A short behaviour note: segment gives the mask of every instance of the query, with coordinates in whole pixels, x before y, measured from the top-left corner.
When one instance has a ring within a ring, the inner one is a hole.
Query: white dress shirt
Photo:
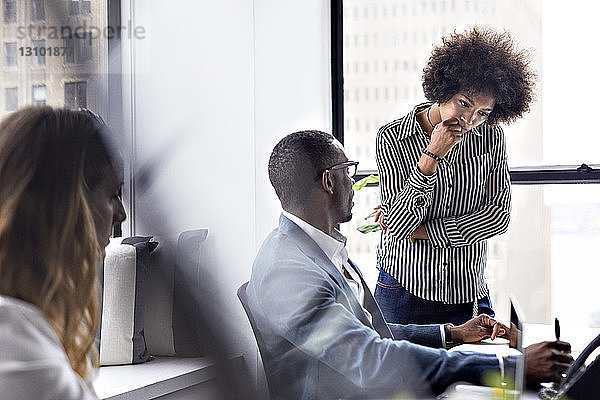
[[[364,307],[364,288],[360,277],[356,271],[350,265],[348,261],[348,252],[346,246],[346,238],[336,229],[334,229],[331,236],[316,228],[299,217],[284,210],[283,214],[302,229],[319,246],[340,272],[347,282],[353,293],[358,300],[370,321],[372,317]],[[345,270],[350,275],[350,279],[345,272]]]
[[[370,321],[372,321],[372,316],[364,307],[364,289],[359,274],[349,265],[348,258],[348,252],[346,248],[346,238],[338,230],[334,229],[331,237],[300,218],[284,210],[283,214],[302,229],[309,237],[315,241],[340,272],[347,282]],[[440,333],[442,345],[446,343],[444,325],[440,325]],[[344,273],[344,269],[349,273],[352,279],[349,279]]]

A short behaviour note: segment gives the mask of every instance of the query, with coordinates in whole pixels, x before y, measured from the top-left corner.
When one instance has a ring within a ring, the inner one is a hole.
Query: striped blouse
[[[504,135],[500,127],[483,124],[465,134],[462,141],[453,147],[432,176],[426,176],[418,169],[417,164],[430,138],[416,120],[416,114],[432,103],[422,103],[406,116],[380,127],[376,140],[376,152],[380,181],[382,211],[387,228],[383,231],[377,254],[378,266],[397,279],[399,283],[411,293],[424,299],[452,304],[471,302],[488,294],[484,275],[487,249],[486,239],[503,233],[507,230],[510,218],[511,191]],[[430,239],[410,242],[409,236],[423,222]]]

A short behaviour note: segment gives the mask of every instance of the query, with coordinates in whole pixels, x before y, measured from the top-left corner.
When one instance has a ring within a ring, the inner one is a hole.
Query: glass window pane
[[[103,35],[92,37],[89,31],[91,26],[100,29],[108,27],[108,1],[96,1],[93,8],[79,1],[65,0],[58,1],[34,0],[22,1],[2,0],[3,11],[24,7],[18,9],[19,25],[23,17],[23,29],[16,29],[0,20],[0,29],[3,33],[0,43],[0,70],[4,71],[0,84],[0,118],[18,106],[46,104],[55,107],[86,107],[107,118],[108,104],[107,90],[108,84],[108,39]],[[70,13],[72,3],[79,11],[79,6],[88,7],[91,11],[85,15],[85,25],[80,18],[73,18]],[[30,18],[39,18],[47,22],[34,24],[30,30]],[[80,28],[86,25],[85,32]],[[115,82],[121,78],[116,76]]]
[[[69,4],[69,11],[71,15],[76,15],[80,13],[80,1],[78,0],[67,0]]]
[[[17,43],[15,42],[8,42],[10,43],[5,43],[5,66],[8,67],[17,67]]]
[[[3,0],[4,22],[7,23],[15,23],[16,21],[16,15],[17,9],[16,0]]]
[[[93,40],[91,32],[86,32],[78,39],[80,52],[78,58],[77,63],[82,63],[88,61],[92,59],[92,50]]]
[[[344,63],[349,66],[344,72],[344,111],[346,120],[379,120],[379,124],[345,127],[345,145],[350,148],[373,146],[378,128],[382,125],[405,115],[418,103],[425,100],[421,85],[421,74],[434,44],[439,44],[443,36],[455,30],[462,31],[477,24],[510,31],[518,47],[529,52],[532,67],[538,72],[537,100],[532,104],[531,111],[516,123],[503,127],[505,132],[510,166],[523,166],[592,163],[600,163],[600,135],[590,134],[589,118],[574,117],[574,111],[566,106],[565,99],[574,99],[578,105],[595,104],[594,94],[600,89],[600,79],[594,74],[578,73],[575,66],[595,65],[595,52],[589,50],[589,41],[580,39],[596,37],[594,18],[600,10],[600,3],[588,2],[543,2],[539,0],[505,1],[448,1],[436,0],[426,3],[413,3],[400,0],[391,0],[386,4],[393,11],[384,17],[382,11],[376,19],[372,10],[365,12],[367,6],[371,7],[373,0],[344,0],[344,8],[352,11],[344,14]],[[362,151],[361,169],[376,169],[375,158]],[[587,13],[579,13],[583,6]]]
[[[38,67],[45,66],[46,62],[46,51],[45,44],[46,44],[45,40],[32,40],[32,52],[33,50],[32,62],[33,66]]]
[[[5,111],[8,112],[16,110],[18,107],[18,88],[14,87],[15,88],[5,88]]]
[[[77,106],[81,108],[86,108],[87,106],[87,82],[78,82],[77,87]]]
[[[72,36],[69,36],[64,38],[64,45],[65,49],[64,56],[64,62],[67,64],[71,64],[75,63],[75,45],[76,41],[74,40]]]
[[[87,14],[91,13],[91,1],[87,0],[82,0],[81,3],[81,12],[85,14]]]
[[[380,236],[380,232],[373,232],[365,234],[358,231],[357,228],[363,225],[373,223],[373,218],[364,219],[373,212],[373,207],[379,204],[379,187],[364,187],[362,190],[355,191],[354,198],[353,216],[352,220],[346,223],[342,224],[340,228],[343,235],[347,237],[349,256],[359,267],[369,287],[374,291],[378,275],[378,271],[376,268],[376,251]],[[348,151],[348,155],[352,160],[355,155]]]
[[[65,83],[64,96],[64,107],[74,109],[81,108],[87,108],[87,82],[71,82],[69,83]]]
[[[71,109],[75,108],[76,88],[76,84],[72,83],[65,83],[64,90],[64,106]]]
[[[34,85],[32,88],[32,105],[37,106],[42,106],[46,105],[47,98],[46,87],[45,85]]]
[[[593,300],[600,280],[600,264],[596,249],[600,239],[600,185],[550,185],[528,186],[514,185],[513,190],[513,210],[508,232],[502,236],[489,240],[487,276],[493,302],[499,315],[508,316],[508,295],[515,293],[530,323],[550,323],[554,317],[558,317],[562,325],[574,331],[578,328],[600,327],[600,304]],[[579,335],[569,335],[565,332],[565,337],[575,338]]]
[[[32,0],[31,19],[33,21],[41,21],[45,19],[45,13],[44,0]]]

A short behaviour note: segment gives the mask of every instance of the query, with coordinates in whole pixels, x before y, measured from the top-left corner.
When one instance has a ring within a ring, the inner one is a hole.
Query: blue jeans
[[[426,300],[416,296],[407,291],[398,281],[381,268],[374,295],[385,319],[388,323],[411,324],[435,324],[452,323],[456,325],[462,324],[473,317],[473,303],[446,304],[441,302]],[[492,308],[488,290],[488,295],[478,300],[478,314],[486,314],[493,317],[495,314]]]

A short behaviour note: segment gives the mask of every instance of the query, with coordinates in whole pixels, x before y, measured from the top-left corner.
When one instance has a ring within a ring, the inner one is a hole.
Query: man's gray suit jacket
[[[281,214],[279,227],[266,238],[256,257],[247,289],[248,304],[267,352],[261,353],[272,397],[279,399],[364,398],[390,397],[409,393],[418,396],[441,392],[453,382],[462,381],[480,383],[483,374],[489,371],[499,372],[499,362],[495,355],[464,352],[449,352],[431,347],[441,347],[439,325],[408,325],[386,324],[381,312],[365,282],[364,308],[373,316],[370,321],[342,275],[316,243],[292,221]],[[360,275],[359,269],[352,265]]]

